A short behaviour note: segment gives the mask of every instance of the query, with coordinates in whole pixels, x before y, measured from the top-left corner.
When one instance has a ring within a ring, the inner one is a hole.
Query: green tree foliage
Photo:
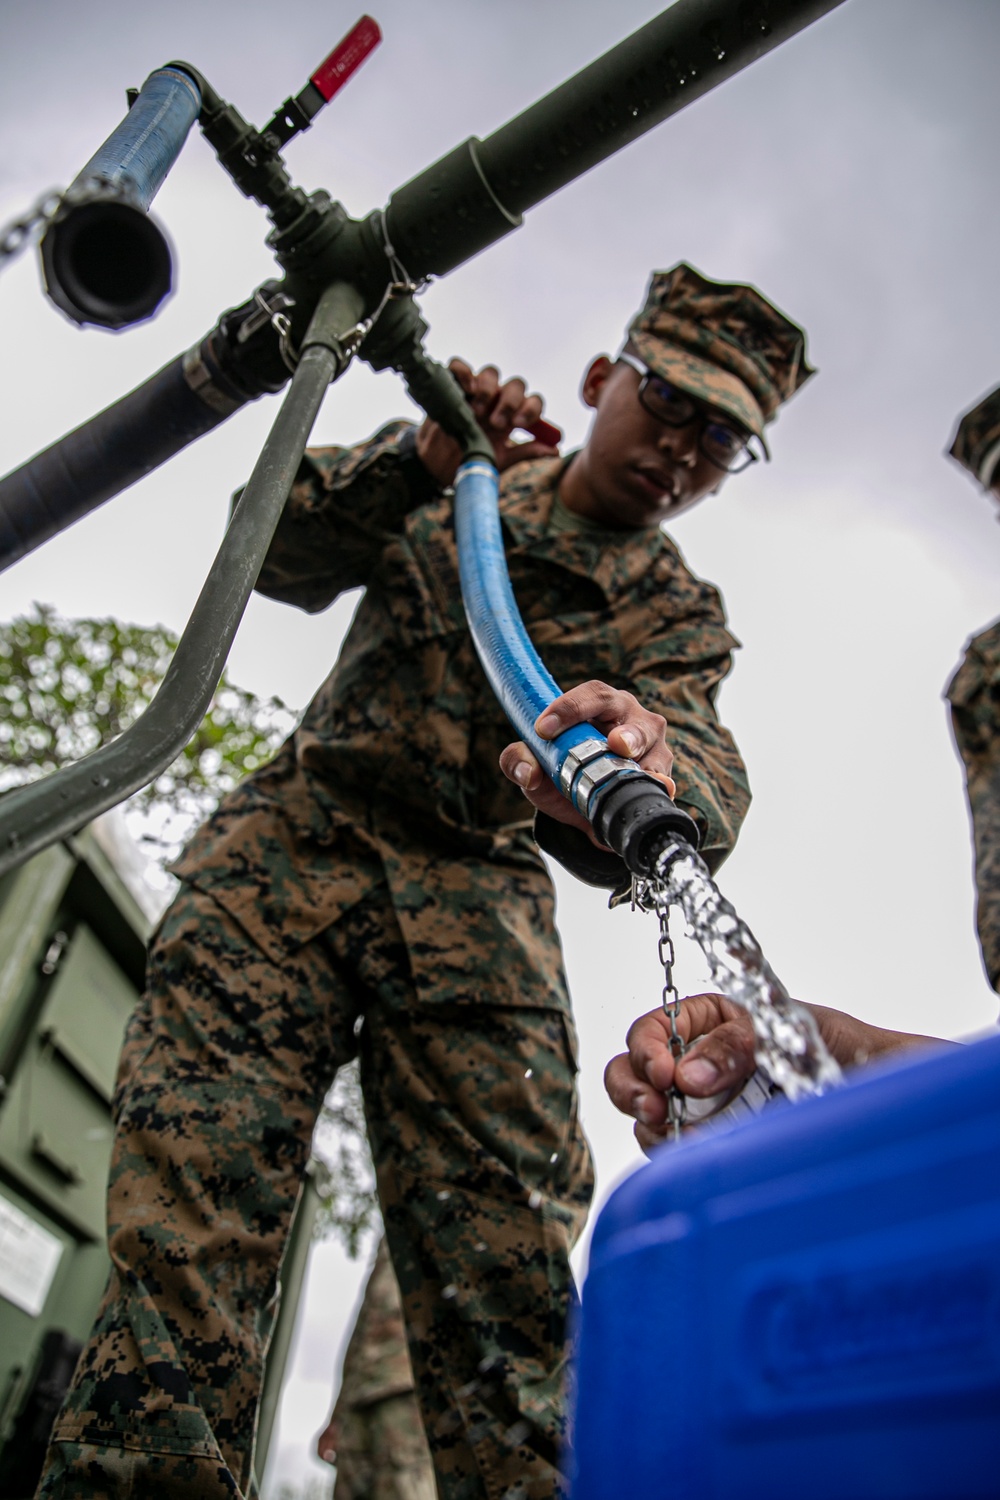
[[[146,708],[157,690],[178,642],[164,627],[141,627],[107,619],[64,620],[50,607],[36,605],[33,613],[13,619],[0,633],[0,790],[49,773],[75,761],[117,738]],[[130,825],[145,841],[157,844],[160,858],[169,859],[191,830],[243,776],[268,760],[293,727],[296,718],[277,697],[262,702],[223,676],[200,728],[171,766],[129,801]]]
[[[338,1235],[352,1259],[356,1256],[365,1236],[380,1220],[362,1102],[357,1063],[353,1062],[341,1069],[324,1103],[314,1139],[315,1180],[321,1201],[315,1228],[316,1238]]]
[[[127,625],[110,618],[66,620],[50,607],[36,604],[33,612],[0,627],[0,791],[50,773],[77,760],[117,738],[145,710],[158,689],[178,641],[166,628]],[[297,717],[277,698],[261,701],[223,676],[204,719],[192,739],[168,769],[125,803],[130,831],[153,852],[160,868],[172,858],[193,829],[246,774],[267,762],[294,726]],[[317,1180],[322,1202],[316,1233],[339,1236],[352,1256],[377,1214],[357,1071],[354,1066],[341,1071],[321,1113],[316,1140]]]

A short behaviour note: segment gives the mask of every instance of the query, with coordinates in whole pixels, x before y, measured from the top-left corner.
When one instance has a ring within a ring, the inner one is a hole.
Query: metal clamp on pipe
[[[76,323],[119,329],[151,317],[172,289],[172,257],[164,232],[148,214],[150,203],[176,160],[201,107],[201,93],[195,79],[173,65],[154,71],[146,81],[127,115],[70,186],[41,243],[44,284],[50,299]]]

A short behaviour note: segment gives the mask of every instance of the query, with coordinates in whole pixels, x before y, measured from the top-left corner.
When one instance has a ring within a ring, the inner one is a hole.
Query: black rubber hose
[[[278,391],[288,379],[274,331],[255,298],[226,313],[200,344],[171,362],[140,386],[0,480],[0,572],[146,475],[262,393]],[[276,283],[265,283],[260,292],[274,299],[280,290]],[[248,339],[243,334],[251,316],[257,324]]]
[[[184,355],[167,365],[144,384],[0,480],[0,570],[7,567],[150,472],[181,449],[223,421],[227,413],[211,409],[191,388],[184,376]]]

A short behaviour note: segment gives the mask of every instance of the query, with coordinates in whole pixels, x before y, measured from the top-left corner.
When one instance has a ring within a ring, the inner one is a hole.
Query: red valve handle
[[[551,447],[557,447],[563,439],[564,434],[560,428],[541,418],[530,427],[526,429],[535,440]]]
[[[382,33],[376,21],[368,15],[363,15],[352,29],[338,44],[328,56],[310,76],[310,81],[328,103],[347,81],[365,59],[382,40]]]

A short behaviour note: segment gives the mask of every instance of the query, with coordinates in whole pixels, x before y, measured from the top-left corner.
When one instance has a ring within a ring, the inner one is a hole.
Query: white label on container
[[[63,1248],[61,1241],[6,1199],[0,1196],[0,1295],[30,1315],[35,1317],[41,1312],[57,1269]]]

